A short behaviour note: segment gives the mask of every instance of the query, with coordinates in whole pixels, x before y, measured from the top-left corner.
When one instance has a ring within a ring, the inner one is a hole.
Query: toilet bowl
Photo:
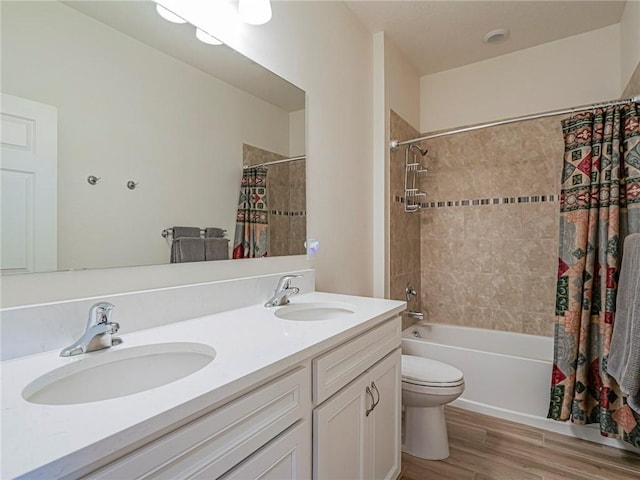
[[[454,367],[438,361],[410,355],[402,355],[402,402],[404,409],[403,424],[404,430],[402,450],[406,453],[421,458],[431,460],[440,460],[449,457],[449,449],[444,412],[444,406],[459,397],[464,392],[464,382],[463,373]]]

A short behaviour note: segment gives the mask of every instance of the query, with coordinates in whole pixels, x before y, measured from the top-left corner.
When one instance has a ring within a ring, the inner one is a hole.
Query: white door
[[[377,404],[369,417],[371,423],[369,432],[370,448],[370,460],[373,470],[371,480],[391,480],[397,478],[400,473],[401,463],[401,349],[397,350],[370,369],[370,387],[374,393]]]
[[[313,480],[370,480],[369,474],[370,470],[368,452],[369,419],[366,415],[367,410],[372,404],[371,398],[366,392],[370,377],[365,373],[313,411]]]
[[[1,130],[0,197],[1,206],[0,269],[2,273],[21,273],[57,270],[57,111],[55,107],[3,93],[1,108]]]

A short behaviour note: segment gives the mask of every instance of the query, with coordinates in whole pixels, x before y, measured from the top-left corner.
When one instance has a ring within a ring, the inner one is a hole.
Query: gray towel
[[[229,250],[228,246],[229,242],[229,239],[221,238],[206,238],[202,240],[204,240],[205,260],[209,261],[214,260],[225,260],[229,258]]]
[[[623,393],[627,398],[628,405],[640,414],[640,234],[631,234],[625,239],[622,258],[616,305],[616,313],[607,367],[607,371],[619,384]]]
[[[213,227],[207,227],[205,230],[205,238],[224,238],[226,234],[226,230],[221,228]]]
[[[172,263],[180,263],[204,261],[205,259],[205,252],[204,243],[205,239],[201,238],[181,237],[173,241],[172,249],[172,253],[175,253]]]
[[[174,226],[173,228],[172,226],[173,236],[174,239],[185,237],[200,237],[201,231],[200,227],[188,227]]]
[[[189,246],[187,241],[183,246],[178,240],[182,238],[200,238],[200,227],[188,227],[174,226],[172,229],[173,240],[171,246],[170,259],[170,263],[181,263],[191,261],[204,261],[204,255],[202,252],[202,257],[197,260],[186,260],[183,258],[196,258],[191,249],[198,249],[193,245]],[[204,248],[202,244],[201,248],[204,253]],[[183,252],[180,250],[186,250]]]

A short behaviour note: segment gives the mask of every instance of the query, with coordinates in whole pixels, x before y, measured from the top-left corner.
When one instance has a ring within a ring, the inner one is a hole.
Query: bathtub
[[[469,410],[506,419],[546,430],[564,434],[606,445],[638,452],[623,441],[600,436],[598,425],[574,425],[569,422],[559,422],[547,419],[553,355],[553,338],[492,330],[421,322],[403,331],[402,353],[434,359],[456,367],[464,373],[465,391],[452,405]]]

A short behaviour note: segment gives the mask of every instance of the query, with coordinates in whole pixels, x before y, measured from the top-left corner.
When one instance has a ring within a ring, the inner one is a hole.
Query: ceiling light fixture
[[[188,22],[172,12],[159,4],[156,4],[156,8],[157,12],[161,17],[170,22],[174,23],[183,24]]]
[[[213,45],[222,45],[223,42],[222,42],[216,38],[204,31],[199,28],[196,28],[196,38],[202,42],[206,44]]]
[[[272,12],[270,0],[239,0],[238,12],[240,17],[245,23],[253,25],[261,25],[267,23],[272,17]]]
[[[499,28],[491,31],[487,33],[483,36],[483,42],[487,44],[496,44],[501,43],[507,40],[510,33],[509,29],[503,28]]]

